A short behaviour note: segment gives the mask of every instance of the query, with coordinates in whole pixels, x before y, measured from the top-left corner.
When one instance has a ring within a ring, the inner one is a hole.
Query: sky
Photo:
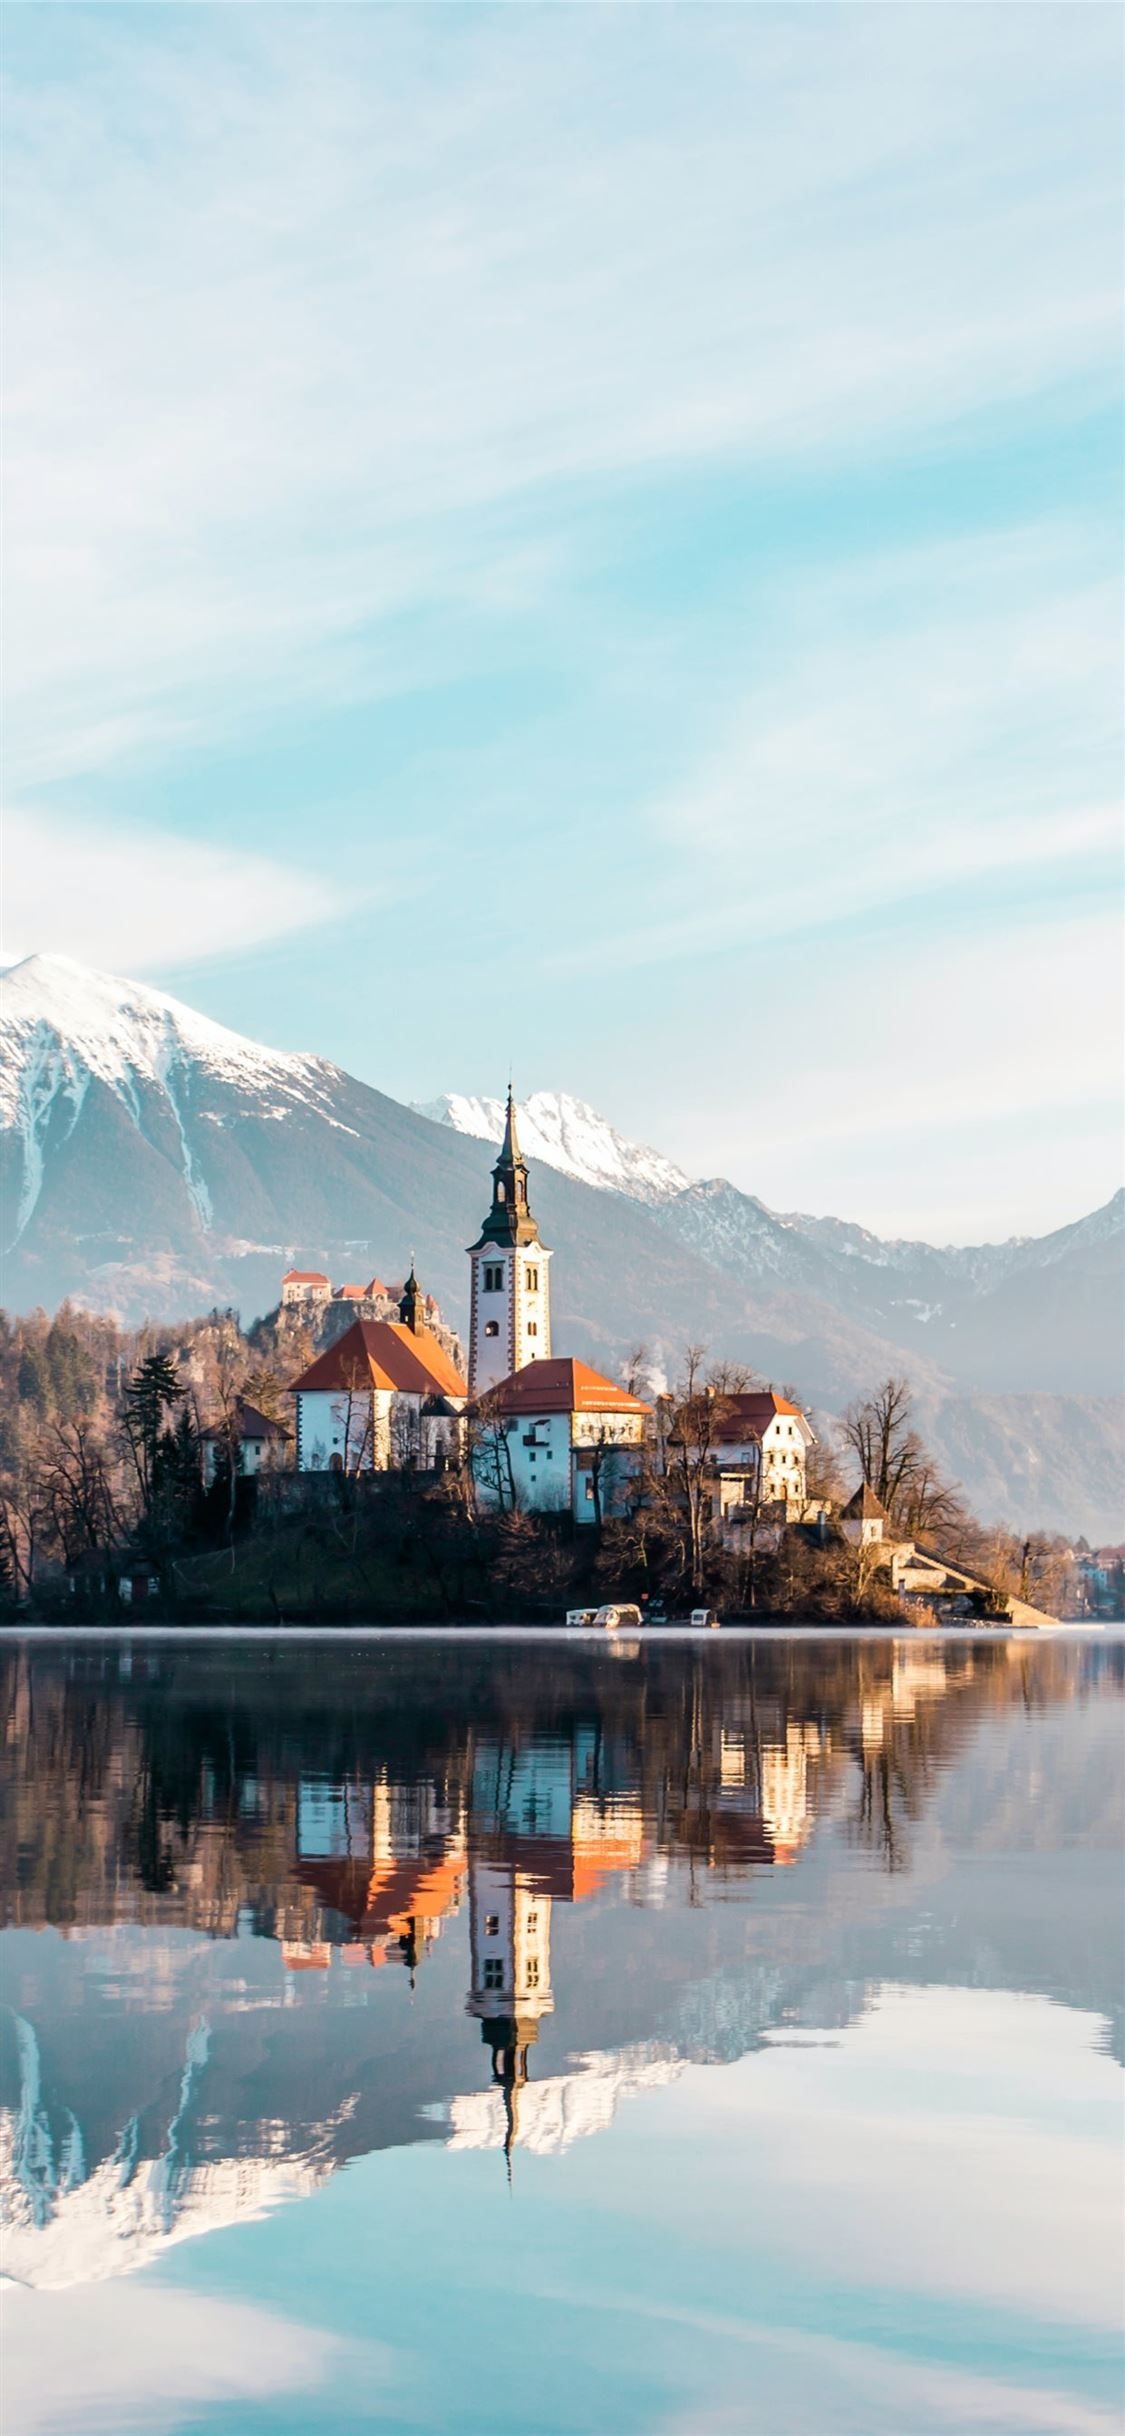
[[[268,1044],[317,1051],[396,1096],[567,1088],[698,1174],[724,1174],[776,1207],[836,1212],[882,1231],[964,1241],[1047,1230],[1106,1200],[1121,1181],[1122,21],[1115,7],[1019,6],[8,9],[5,32],[4,954],[53,950],[157,984]]]

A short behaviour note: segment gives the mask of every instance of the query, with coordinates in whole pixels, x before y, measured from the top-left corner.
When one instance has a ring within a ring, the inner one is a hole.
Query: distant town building
[[[281,1301],[283,1308],[295,1305],[325,1303],[330,1300],[332,1291],[331,1282],[324,1273],[292,1269],[283,1276],[281,1288]]]
[[[619,1385],[578,1360],[562,1357],[531,1361],[495,1387],[478,1422],[472,1457],[478,1494],[487,1502],[532,1511],[570,1511],[578,1523],[592,1523],[624,1510],[642,1462],[646,1422],[652,1409]]]
[[[515,1105],[509,1088],[504,1137],[493,1172],[493,1202],[478,1239],[469,1249],[471,1280],[469,1383],[475,1397],[497,1386],[528,1364],[551,1356],[548,1250],[543,1245],[528,1201],[528,1168],[519,1146]]]

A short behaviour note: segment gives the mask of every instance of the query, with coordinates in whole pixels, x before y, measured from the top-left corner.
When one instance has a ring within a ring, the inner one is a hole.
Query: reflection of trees
[[[315,1645],[30,1645],[0,1658],[0,1719],[7,1791],[0,1815],[0,1854],[9,1920],[66,1924],[124,1919],[177,1921],[229,1936],[245,1911],[263,1933],[333,1939],[343,1931],[296,1872],[300,1785],[429,1787],[450,1813],[471,1823],[474,1753],[484,1740],[514,1757],[543,1740],[572,1753],[576,1788],[597,1805],[626,1800],[643,1813],[646,1849],[688,1862],[701,1892],[796,1854],[817,1813],[830,1806],[854,1840],[894,1871],[908,1864],[911,1827],[984,1708],[1066,1700],[1107,1667],[1121,1680],[1122,1651],[1054,1643],[1030,1649],[986,1641],[946,1644],[940,1665],[924,1642],[840,1642],[811,1634],[802,1640],[710,1643],[706,1649],[651,1644],[612,1663],[601,1649],[391,1641],[374,1651],[329,1654]],[[766,1816],[765,1773],[787,1819]]]

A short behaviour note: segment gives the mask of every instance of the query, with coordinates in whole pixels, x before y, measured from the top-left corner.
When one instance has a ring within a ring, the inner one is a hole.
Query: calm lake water
[[[1110,1640],[738,1638],[694,1643],[58,1640],[2,1644],[4,1926],[0,1941],[0,2165],[5,2207],[4,2432],[138,2429],[262,2436],[365,2429],[460,2436],[838,2436],[1046,2436],[1118,2431],[1122,2404],[1122,1645]]]

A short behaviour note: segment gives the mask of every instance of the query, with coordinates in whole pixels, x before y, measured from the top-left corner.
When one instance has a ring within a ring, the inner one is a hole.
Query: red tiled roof
[[[398,1322],[357,1320],[290,1385],[289,1393],[340,1392],[358,1386],[425,1395],[435,1392],[459,1399],[467,1397],[467,1384],[440,1343],[427,1329],[412,1330]]]
[[[621,1412],[648,1413],[652,1408],[581,1361],[563,1357],[536,1359],[508,1377],[493,1392],[499,1408],[505,1412]]]
[[[283,1277],[282,1283],[304,1283],[330,1286],[330,1280],[324,1273],[316,1272],[306,1272],[291,1268]]]
[[[268,1416],[252,1405],[239,1400],[235,1405],[238,1436],[243,1439],[289,1441],[291,1433],[287,1427]],[[202,1440],[218,1442],[226,1438],[227,1433],[222,1423],[206,1427],[200,1434]]]
[[[720,1416],[716,1424],[714,1435],[717,1443],[736,1443],[747,1437],[761,1437],[778,1415],[804,1419],[800,1407],[771,1390],[723,1396]]]
[[[869,1483],[863,1482],[842,1509],[842,1519],[875,1519],[886,1521],[890,1519],[884,1506]]]
[[[381,1280],[376,1277],[370,1280],[364,1291],[366,1299],[374,1299],[386,1297],[388,1290]]]
[[[368,1289],[363,1286],[349,1283],[339,1286],[333,1290],[333,1299],[348,1300],[362,1300],[367,1299]]]

